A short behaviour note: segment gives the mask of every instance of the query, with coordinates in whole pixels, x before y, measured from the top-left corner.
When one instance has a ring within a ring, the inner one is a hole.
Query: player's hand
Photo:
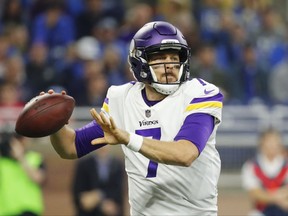
[[[47,92],[48,94],[52,94],[56,92],[52,89],[49,89]],[[67,94],[65,90],[62,90],[61,93],[62,95],[66,95]],[[46,92],[42,91],[41,91],[39,95],[40,95],[40,96],[45,94]],[[67,121],[66,124],[69,124],[69,121]]]
[[[48,94],[52,94],[56,92],[52,89],[49,89],[47,92]],[[67,94],[66,91],[62,90],[61,93],[62,95],[66,95]],[[39,95],[44,95],[46,92],[42,91],[41,91]]]
[[[102,128],[104,133],[104,137],[95,139],[90,142],[94,145],[99,144],[108,144],[112,145],[123,144],[127,144],[129,141],[129,133],[125,131],[118,128],[117,127],[112,117],[108,119],[103,112],[98,113],[95,109],[91,109],[90,112],[92,116],[101,127]]]

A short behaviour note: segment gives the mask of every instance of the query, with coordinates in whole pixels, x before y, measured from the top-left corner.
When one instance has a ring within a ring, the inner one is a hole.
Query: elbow
[[[193,161],[189,160],[190,161],[186,161],[181,165],[184,167],[190,167],[191,166]]]
[[[174,158],[173,162],[170,164],[184,167],[189,167],[191,166],[193,162],[198,156],[193,154],[187,154],[187,153],[184,155],[180,155],[176,158]]]
[[[67,143],[55,142],[51,142],[54,149],[60,158],[65,159],[74,159],[78,158],[77,153],[75,146],[75,144]]]
[[[61,155],[59,156],[63,159],[70,160],[77,159],[75,157],[68,155]]]
[[[181,158],[179,162],[181,163],[178,165],[185,167],[189,167],[191,166],[193,162],[197,157],[196,155],[189,155],[189,156]]]
[[[63,152],[57,152],[61,159],[65,159],[70,160],[77,159],[78,158],[76,154],[75,153]]]
[[[198,149],[194,149],[197,147],[193,148],[193,151],[189,151],[184,154],[183,154],[177,159],[179,159],[178,162],[179,160],[179,165],[185,167],[190,167],[194,161],[198,158],[199,154],[199,153]]]
[[[200,154],[198,149],[194,144],[188,143],[189,144],[185,146],[189,147],[184,150],[186,151],[181,151],[181,153],[178,157],[178,161],[180,166],[186,167],[190,167],[194,161],[198,158],[199,154]]]

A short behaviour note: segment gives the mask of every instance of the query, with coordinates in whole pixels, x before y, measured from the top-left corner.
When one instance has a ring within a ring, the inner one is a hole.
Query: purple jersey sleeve
[[[93,151],[106,145],[107,144],[99,145],[93,145],[92,146],[91,141],[96,138],[102,137],[104,136],[102,128],[95,122],[97,121],[93,121],[83,127],[75,130],[76,134],[75,143],[78,159],[79,158]]]
[[[202,113],[195,113],[197,114],[192,114],[186,117],[185,121],[180,130],[174,139],[175,141],[180,140],[188,140],[192,142],[198,148],[199,154],[201,153],[205,146],[214,128],[214,117],[208,114]]]

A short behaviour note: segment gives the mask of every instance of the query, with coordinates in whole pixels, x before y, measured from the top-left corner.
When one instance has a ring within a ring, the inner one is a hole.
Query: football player
[[[66,125],[56,133],[50,136],[51,142],[57,152],[64,158],[70,159],[79,158],[105,145],[116,145],[121,144],[125,157],[125,162],[128,178],[130,211],[131,215],[217,215],[217,184],[220,172],[220,158],[215,146],[215,137],[221,118],[223,96],[218,87],[201,79],[190,79],[189,65],[190,51],[186,41],[181,32],[174,26],[166,22],[159,21],[146,24],[136,33],[131,42],[128,60],[132,72],[137,80],[120,86],[110,86],[100,114],[94,109],[90,110],[94,120],[83,127],[75,130]]]

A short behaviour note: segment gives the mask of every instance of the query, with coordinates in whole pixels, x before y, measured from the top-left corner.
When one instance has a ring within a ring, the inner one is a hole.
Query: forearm
[[[190,141],[184,139],[180,139],[177,141],[173,141],[169,142],[165,141],[161,141],[156,139],[143,138],[142,136],[134,134],[118,128],[117,127],[112,117],[108,120],[102,111],[99,115],[95,109],[90,110],[92,116],[96,120],[97,124],[101,126],[104,132],[104,136],[99,138],[94,139],[92,142],[93,145],[106,144],[115,145],[120,144],[124,144],[133,151],[139,152],[148,158],[156,162],[173,165],[186,166],[190,166],[193,161],[198,157],[199,153],[198,148]]]
[[[77,154],[75,144],[75,131],[71,128],[66,125],[64,127],[54,134],[50,135],[50,140],[52,145],[55,150],[62,158],[67,159],[75,159],[77,158]]]
[[[197,147],[189,141],[184,140],[174,141],[171,142],[155,140],[155,139],[144,138],[143,143],[139,152],[148,158],[156,162],[172,165],[176,165],[188,167],[197,158],[199,154]]]

